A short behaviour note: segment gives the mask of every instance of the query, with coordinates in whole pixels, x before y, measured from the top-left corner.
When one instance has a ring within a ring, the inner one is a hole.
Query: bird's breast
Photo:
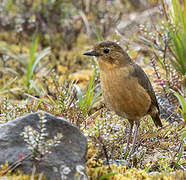
[[[102,91],[105,103],[110,109],[114,111],[119,115],[129,119],[139,119],[145,115],[146,115],[151,103],[151,99],[146,90],[138,83],[138,79],[137,78],[130,75],[132,68],[128,67],[124,67],[124,68],[109,70],[111,71],[101,71],[101,79]]]

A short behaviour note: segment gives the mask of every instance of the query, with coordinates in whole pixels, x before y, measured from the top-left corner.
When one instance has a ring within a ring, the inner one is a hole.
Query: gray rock
[[[87,179],[85,168],[85,158],[87,151],[87,140],[85,136],[81,133],[79,129],[74,126],[64,119],[55,117],[50,114],[44,112],[45,119],[47,119],[46,126],[46,130],[48,134],[46,138],[51,139],[59,133],[62,133],[63,136],[59,145],[51,149],[51,153],[44,156],[40,162],[36,164],[36,172],[39,173],[44,172],[44,175],[49,179],[56,180],[54,179],[68,180],[79,179],[83,180]],[[30,126],[34,129],[38,129],[39,116],[39,112],[36,113],[31,113],[25,116],[16,118],[16,119],[4,124],[0,125],[0,164],[5,164],[6,160],[11,165],[20,159],[20,153],[24,157],[31,153],[23,138],[20,134],[26,126]],[[17,167],[25,173],[30,174],[33,168],[33,162],[31,158],[30,158],[23,161],[21,165]]]
[[[167,98],[163,96],[157,96],[156,95],[159,106],[160,110],[160,117],[161,119],[165,119],[167,121],[171,123],[177,121],[177,122],[184,121],[182,116],[180,112],[177,108],[176,109],[176,104],[174,104]],[[180,105],[178,104],[177,104],[178,107]]]

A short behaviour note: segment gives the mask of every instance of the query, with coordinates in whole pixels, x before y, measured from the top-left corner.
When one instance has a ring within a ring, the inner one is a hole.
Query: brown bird
[[[131,136],[132,135],[133,125],[136,124],[136,128],[134,134],[133,143],[132,148],[129,154],[132,154],[134,151],[138,130],[140,123],[141,118],[148,114],[151,116],[156,126],[162,127],[161,121],[159,117],[159,108],[157,100],[152,86],[147,76],[140,66],[132,62],[129,56],[117,43],[109,41],[104,41],[97,44],[92,50],[88,51],[83,55],[93,56],[97,56],[98,64],[100,69],[101,83],[102,92],[105,103],[108,108],[113,111],[118,115],[122,117],[127,119],[130,123],[130,130],[127,143],[126,152],[127,153]]]

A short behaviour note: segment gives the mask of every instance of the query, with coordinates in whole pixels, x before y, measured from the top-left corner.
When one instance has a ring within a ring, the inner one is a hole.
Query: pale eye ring
[[[109,50],[111,49],[107,48],[103,50],[104,54],[107,54],[111,51]]]

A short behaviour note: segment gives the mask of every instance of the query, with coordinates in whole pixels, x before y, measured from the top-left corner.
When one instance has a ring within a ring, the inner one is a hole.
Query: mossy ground
[[[109,179],[184,179],[186,175],[182,168],[186,164],[184,152],[178,164],[176,164],[178,157],[182,133],[184,127],[184,123],[178,122],[170,123],[163,119],[163,128],[157,129],[154,125],[150,117],[145,117],[141,124],[138,139],[138,148],[130,161],[130,168],[122,164],[122,153],[125,149],[126,142],[129,125],[127,121],[110,112],[105,108],[100,108],[102,105],[102,99],[99,100],[88,114],[80,116],[81,110],[77,105],[73,107],[67,107],[64,97],[61,87],[68,88],[64,84],[65,79],[75,80],[78,85],[84,90],[92,75],[90,58],[81,55],[92,43],[86,43],[88,38],[83,35],[79,37],[77,47],[70,51],[59,50],[60,60],[56,59],[55,50],[51,56],[43,59],[38,72],[34,74],[33,78],[43,94],[38,97],[37,93],[33,88],[27,89],[24,83],[24,72],[20,72],[19,76],[14,80],[14,73],[7,71],[3,74],[0,82],[1,86],[1,123],[5,122],[32,111],[44,110],[58,116],[62,116],[67,118],[71,121],[76,124],[76,120],[79,115],[81,122],[81,129],[88,138],[89,144],[86,163],[87,169],[87,174],[91,180],[98,179],[105,175],[110,174]],[[27,53],[30,51],[28,45],[21,48],[15,44],[11,43],[10,49],[12,53],[20,54],[20,51]],[[17,172],[15,173],[10,173],[6,176],[11,179],[29,179],[31,175],[24,175]],[[19,72],[17,69],[19,63],[13,59],[9,59],[8,64],[12,71]],[[107,160],[104,153],[107,153],[108,158],[113,161],[120,160],[118,165],[114,164],[106,165]],[[146,71],[152,73],[151,69],[146,66]],[[42,63],[46,63],[48,68],[42,67]],[[50,67],[56,67],[55,71],[50,71]],[[0,37],[6,38],[6,34],[0,34]],[[57,99],[59,92],[62,99]],[[106,152],[103,151],[103,147],[106,148]],[[8,78],[10,81],[7,83]],[[78,58],[78,63],[76,63]],[[27,99],[29,95],[29,100]],[[5,169],[3,168],[1,172]]]

